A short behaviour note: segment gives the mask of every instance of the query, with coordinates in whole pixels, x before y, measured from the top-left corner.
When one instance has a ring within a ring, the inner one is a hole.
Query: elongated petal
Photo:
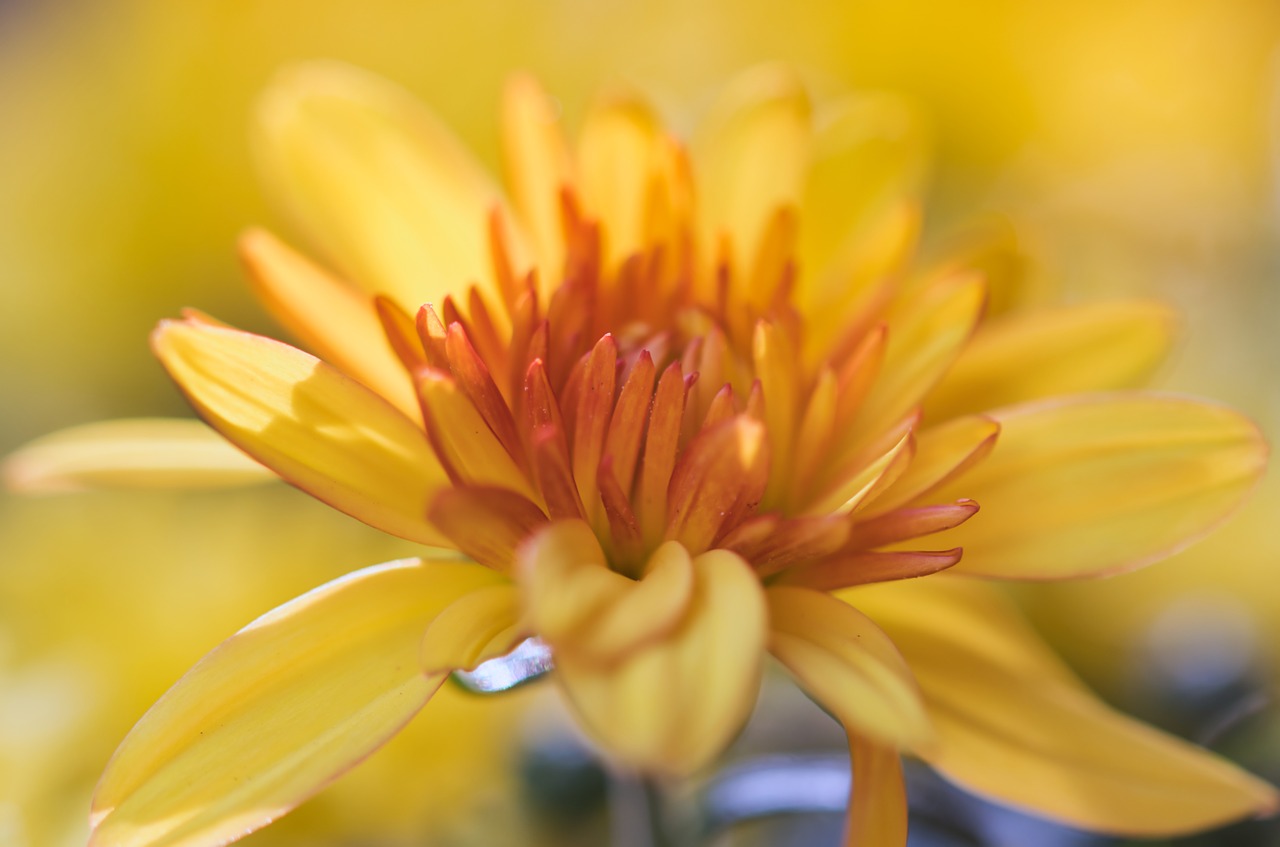
[[[312,351],[388,399],[410,418],[418,419],[420,412],[409,376],[389,343],[371,296],[343,283],[265,231],[255,230],[244,235],[240,242],[241,257],[248,269],[255,292],[271,314]]]
[[[1129,388],[1141,385],[1167,354],[1177,325],[1176,315],[1165,305],[1147,301],[1127,301],[1021,313],[983,327],[929,397],[926,412],[936,420],[1049,397],[1083,392]]]
[[[829,277],[857,273],[852,247],[865,236],[869,218],[887,207],[915,199],[919,193],[927,164],[928,133],[921,115],[912,104],[898,96],[883,92],[866,92],[823,105],[816,116],[813,157],[803,195],[801,241],[801,265]]]
[[[695,171],[699,179],[699,198],[704,215],[704,234],[711,246],[721,234],[727,234],[739,262],[751,261],[764,227],[779,207],[799,205],[811,139],[811,107],[803,87],[790,70],[777,65],[758,68],[743,75],[727,90],[711,112],[694,146]]]
[[[844,595],[880,623],[906,658],[921,688],[938,741],[922,753],[943,774],[968,788],[998,800],[1087,829],[1143,836],[1162,836],[1216,826],[1247,815],[1273,812],[1280,800],[1275,789],[1216,756],[1113,711],[1084,688],[997,593],[982,584],[939,576],[914,583],[855,590]]]
[[[544,280],[553,280],[562,269],[565,248],[560,213],[560,192],[572,183],[571,164],[555,106],[535,79],[528,75],[518,74],[509,79],[504,90],[502,117],[503,153],[514,202],[531,236]]]
[[[963,546],[966,554],[957,571],[1007,578],[1054,579],[1111,573],[1137,568],[1171,554],[1203,536],[1233,511],[1251,491],[1266,462],[1267,447],[1253,424],[1235,412],[1218,406],[1174,396],[1136,393],[1086,396],[1011,408],[991,413],[1002,429],[992,455],[933,494],[938,502],[970,497],[980,504],[983,512],[943,537],[948,545]]]
[[[769,651],[783,663],[808,693],[837,717],[850,732],[868,736],[895,749],[912,748],[929,739],[931,732],[918,691],[909,669],[891,641],[870,619],[841,600],[816,590],[771,585],[765,593],[770,619]]]
[[[709,763],[738,732],[752,709],[758,689],[761,657],[765,642],[766,610],[759,583],[747,563],[727,551],[712,551],[694,559],[694,591],[684,621],[666,637],[634,652],[618,666],[604,670],[557,655],[557,676],[587,728],[610,750],[634,766],[666,773],[687,774]]]
[[[579,146],[579,182],[586,211],[601,221],[606,238],[607,262],[611,266],[644,247],[646,204],[647,196],[654,178],[661,135],[660,124],[652,108],[637,93],[619,92],[596,103],[586,118]]]
[[[888,315],[888,346],[878,379],[872,387],[855,421],[855,432],[879,434],[923,400],[926,394],[948,370],[971,336],[980,316],[985,298],[985,286],[980,277],[958,276],[940,280],[923,290],[905,297],[891,309]]]
[[[987,416],[971,416],[951,420],[918,433],[915,452],[910,464],[898,479],[870,504],[865,511],[866,517],[883,514],[925,497],[949,480],[956,477],[985,458],[995,446],[1000,427],[996,421]]]
[[[69,492],[101,488],[214,487],[244,485],[274,480],[276,475],[232,446],[228,441],[199,421],[174,419],[123,419],[76,426],[38,438],[6,457],[0,472],[7,488],[26,493]]]
[[[504,206],[499,190],[471,155],[434,116],[405,91],[372,74],[331,61],[293,67],[278,77],[260,103],[255,147],[265,180],[307,237],[348,278],[372,294],[389,294],[411,313],[425,302],[441,303],[445,294],[473,282],[487,283],[491,278],[486,223],[492,210]]]
[[[448,542],[425,521],[430,496],[446,479],[421,429],[376,394],[318,359],[279,342],[233,329],[188,321],[162,323],[152,336],[153,349],[200,415],[225,437],[291,483],[344,512],[390,534],[437,546]]]
[[[907,836],[908,808],[900,756],[896,750],[850,733],[849,739],[853,770],[850,805],[844,843],[845,847],[905,847]]]
[[[205,657],[148,712],[117,751],[99,785],[94,802],[92,844],[104,847],[194,847],[227,843],[279,817],[369,754],[403,726],[427,701],[445,677],[421,674],[418,656],[423,633],[440,612],[461,597],[501,582],[499,575],[473,564],[408,561],[368,568],[323,586],[261,617]]]

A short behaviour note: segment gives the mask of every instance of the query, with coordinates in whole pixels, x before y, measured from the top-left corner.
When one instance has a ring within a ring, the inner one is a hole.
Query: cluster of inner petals
[[[473,285],[462,304],[451,296],[410,316],[386,298],[376,304],[391,345],[414,379],[429,440],[453,484],[431,504],[428,519],[474,560],[504,571],[511,568],[520,545],[550,522],[577,519],[591,528],[611,570],[638,579],[665,541],[678,541],[691,556],[720,548],[740,555],[762,579],[826,590],[935,572],[958,562],[960,550],[879,550],[961,524],[978,509],[972,501],[914,508],[864,509],[909,464],[918,412],[890,421],[859,420],[863,400],[874,383],[885,348],[884,326],[857,322],[818,362],[805,361],[803,319],[793,306],[795,215],[781,209],[769,224],[745,281],[724,250],[708,283],[699,279],[691,231],[652,245],[609,267],[603,258],[601,226],[585,216],[567,190],[561,201],[566,250],[563,275],[543,297],[534,271],[519,276],[512,267],[499,216],[490,218],[490,239],[495,286],[489,297]]]

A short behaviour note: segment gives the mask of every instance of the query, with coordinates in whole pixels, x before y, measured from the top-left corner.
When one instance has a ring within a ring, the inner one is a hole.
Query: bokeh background
[[[559,99],[571,126],[599,87],[621,78],[649,90],[678,127],[691,127],[716,88],[740,69],[769,59],[796,63],[819,92],[886,88],[911,96],[929,117],[934,151],[929,230],[937,239],[976,216],[997,214],[1010,221],[1034,282],[1070,301],[1139,295],[1172,301],[1184,315],[1184,337],[1160,386],[1221,399],[1251,414],[1275,441],[1280,432],[1280,259],[1279,198],[1280,6],[1271,0],[1043,0],[856,0],[778,4],[755,0],[474,0],[468,4],[403,0],[0,0],[0,454],[48,430],[102,418],[186,412],[145,346],[153,322],[191,304],[247,328],[273,329],[244,286],[231,245],[246,224],[276,222],[257,187],[245,131],[254,96],[281,64],[318,57],[343,58],[394,78],[423,97],[486,161],[497,165],[496,101],[506,74],[531,69]],[[195,659],[252,617],[322,580],[405,550],[283,487],[209,494],[98,494],[31,500],[0,494],[0,846],[79,845],[93,779],[133,721]],[[1280,778],[1280,724],[1273,698],[1280,616],[1280,478],[1274,473],[1251,504],[1214,538],[1149,571],[1098,582],[1036,587],[1018,592],[1033,620],[1105,697],[1155,722],[1217,745],[1261,771]],[[495,844],[533,841],[520,783],[522,741],[548,707],[536,693],[482,704],[450,691],[403,737],[282,826],[250,838],[249,844]],[[1202,843],[1280,844],[1276,831],[1244,828]],[[968,843],[1001,843],[998,827]]]

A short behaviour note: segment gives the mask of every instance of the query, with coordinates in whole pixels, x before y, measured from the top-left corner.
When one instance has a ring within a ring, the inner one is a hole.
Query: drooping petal
[[[947,777],[978,793],[1085,829],[1149,837],[1169,835],[1212,827],[1247,815],[1274,812],[1280,803],[1276,789],[1216,756],[1113,711],[1085,689],[994,590],[977,582],[940,576],[912,583],[859,589],[841,595],[876,619],[903,653],[920,685],[938,740],[921,754]]]
[[[938,386],[929,394],[925,414],[937,420],[1048,397],[1091,391],[1113,390],[1139,386],[1163,360],[1171,344],[1178,320],[1170,308],[1154,301],[1124,301],[1020,313],[983,326]]]
[[[557,652],[558,663],[572,659],[587,665],[612,666],[644,645],[666,638],[686,618],[694,590],[694,568],[688,552],[678,544],[670,541],[653,552],[638,581],[609,569],[598,541],[585,522],[564,520],[533,536],[520,551],[519,574],[529,626]]]
[[[459,597],[442,610],[428,625],[422,639],[419,659],[421,668],[428,676],[460,670],[470,670],[484,662],[510,652],[525,637],[520,622],[519,590],[514,583],[505,582],[484,586]]]
[[[722,233],[728,236],[738,262],[747,262],[754,258],[757,243],[768,221],[779,207],[797,206],[801,197],[811,141],[811,106],[803,86],[790,70],[781,66],[766,66],[748,72],[727,88],[708,116],[694,145],[694,155],[706,246],[714,245]]]
[[[240,256],[247,267],[254,291],[270,313],[313,352],[385,397],[411,418],[417,419],[420,414],[415,393],[404,367],[393,351],[378,315],[372,297],[340,281],[265,231],[253,229],[240,239]]]
[[[421,429],[372,391],[310,355],[273,340],[221,326],[187,321],[162,323],[151,338],[154,351],[200,415],[230,441],[293,484],[338,509],[390,534],[432,545],[448,543],[425,520],[430,495],[447,481]]]
[[[119,748],[99,784],[93,804],[94,847],[198,847],[225,844],[279,817],[368,755],[402,727],[429,699],[445,677],[423,675],[418,658],[423,633],[442,610],[471,593],[501,583],[502,577],[477,565],[407,560],[358,571],[300,597],[258,619],[206,656],[147,713]]]
[[[688,774],[709,763],[741,728],[754,704],[758,688],[767,614],[759,582],[748,565],[734,554],[718,550],[703,554],[693,561],[694,589],[684,620],[666,637],[636,650],[617,666],[604,669],[557,655],[557,677],[586,727],[605,747],[636,767],[676,774]]]
[[[1139,567],[1174,553],[1204,535],[1232,512],[1252,489],[1266,463],[1267,446],[1251,421],[1226,408],[1184,398],[1146,393],[1082,396],[1009,408],[991,413],[1002,429],[991,455],[932,494],[940,502],[969,496],[980,504],[983,512],[944,536],[946,543],[966,549],[957,571],[1005,578],[1052,579],[1114,573]]]
[[[770,586],[765,592],[770,621],[769,651],[782,662],[804,688],[851,732],[868,736],[895,749],[913,748],[930,739],[931,731],[912,673],[891,641],[871,620],[846,603],[820,591],[786,586]]]
[[[278,77],[260,103],[256,135],[256,150],[264,179],[315,249],[322,251],[343,275],[372,294],[389,294],[410,314],[425,302],[440,303],[445,295],[473,282],[491,283],[490,256],[485,225],[492,210],[505,208],[499,189],[463,145],[406,91],[374,75],[336,62],[316,62],[290,68]],[[516,251],[514,266],[525,267],[521,254]]]
[[[894,748],[875,743],[850,732],[849,739],[853,778],[844,847],[905,847],[907,838],[908,808],[900,756]]]
[[[6,488],[27,493],[54,493],[109,488],[219,487],[252,484],[277,479],[276,475],[232,446],[228,441],[199,421],[157,418],[104,421],[67,428],[36,439],[6,457],[0,470]]]

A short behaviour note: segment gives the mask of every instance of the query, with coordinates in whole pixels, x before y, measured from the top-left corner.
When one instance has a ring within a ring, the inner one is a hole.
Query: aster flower
[[[1242,501],[1265,465],[1266,448],[1251,422],[1203,401],[1127,390],[1162,357],[1172,323],[1163,307],[1137,302],[1018,313],[973,255],[926,267],[914,262],[916,157],[892,136],[908,118],[892,99],[850,99],[816,116],[804,89],[781,68],[748,74],[722,96],[689,150],[665,133],[650,106],[629,92],[602,99],[570,152],[548,99],[529,78],[514,79],[504,98],[503,135],[511,201],[429,113],[392,85],[347,67],[314,64],[285,74],[266,96],[257,130],[263,172],[324,265],[262,231],[246,235],[241,250],[262,301],[317,356],[194,313],[161,325],[152,339],[157,355],[206,423],[262,465],[337,509],[396,536],[451,551],[360,570],[266,614],[206,657],[139,722],[107,768],[95,800],[93,845],[221,844],[272,821],[374,750],[411,718],[453,670],[470,669],[535,635],[553,651],[556,680],[586,730],[623,763],[659,774],[689,774],[709,764],[739,731],[753,705],[767,653],[847,729],[854,769],[847,844],[902,845],[907,821],[899,758],[907,752],[978,793],[1089,829],[1151,835],[1185,831],[1275,809],[1275,790],[1226,762],[1114,713],[1090,695],[978,577],[1039,580],[1111,574],[1155,561],[1209,531]],[[196,464],[207,481],[218,463],[202,447]],[[187,433],[172,456],[177,466],[193,454]],[[10,466],[44,479],[29,454]],[[130,462],[104,458],[113,476]]]

